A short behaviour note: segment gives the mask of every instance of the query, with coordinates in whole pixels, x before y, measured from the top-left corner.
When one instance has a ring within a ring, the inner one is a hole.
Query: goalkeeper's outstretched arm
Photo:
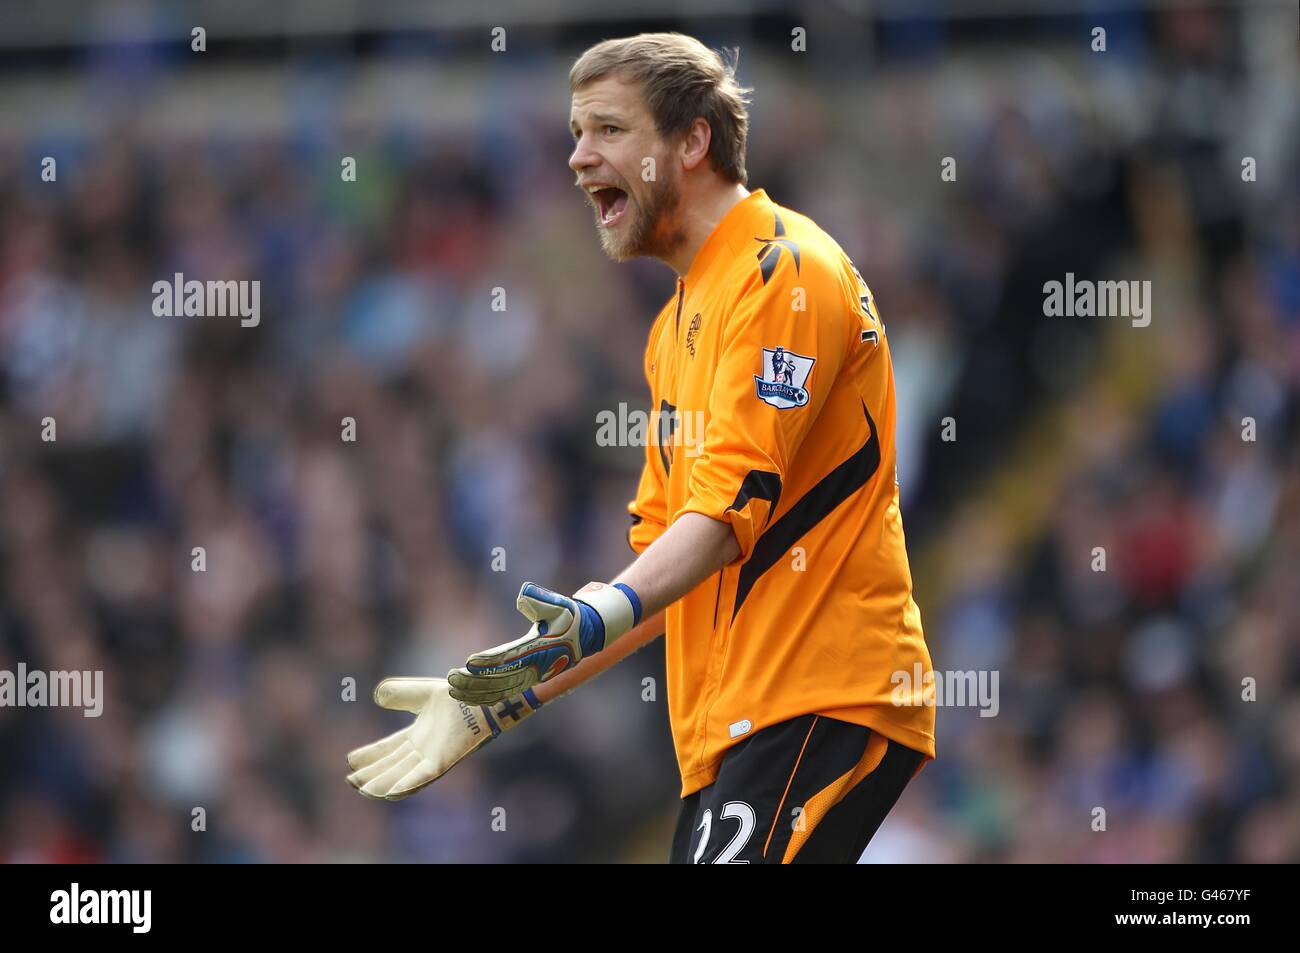
[[[438,678],[388,678],[375,688],[375,702],[382,706],[416,715],[414,723],[386,737],[348,753],[349,783],[368,797],[397,800],[422,789],[488,741],[532,715],[542,704],[566,694],[620,661],[664,632],[664,609],[739,554],[739,547],[729,525],[689,512],[674,523],[608,586],[596,584],[621,599],[636,600],[632,624],[602,630],[601,651],[577,656],[576,663],[543,679],[490,698],[460,700],[446,680]],[[567,627],[580,618],[581,607],[573,601],[535,586],[540,595],[527,597],[564,613],[533,619],[535,637],[552,622],[563,618]],[[541,601],[553,596],[556,604]]]
[[[522,586],[516,607],[533,625],[524,637],[471,655],[464,666],[448,673],[451,697],[468,704],[491,704],[553,680],[589,658],[610,651],[647,617],[654,617],[740,555],[740,547],[730,524],[690,511],[676,520],[612,583],[592,582],[570,597],[530,582]]]
[[[664,633],[664,612],[667,606],[739,555],[739,546],[729,525],[695,513],[686,513],[611,582],[629,585],[641,599],[643,613],[653,613],[602,651],[586,657],[575,667],[538,686],[535,690],[540,700],[545,702],[561,696],[609,668]]]

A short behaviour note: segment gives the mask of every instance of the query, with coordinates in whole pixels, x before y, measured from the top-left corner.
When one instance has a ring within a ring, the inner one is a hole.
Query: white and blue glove
[[[523,638],[471,655],[465,666],[448,673],[451,697],[472,705],[490,704],[520,693],[550,679],[611,644],[641,621],[640,597],[626,584],[589,583],[571,598],[529,582],[521,587],[516,608],[534,624]]]

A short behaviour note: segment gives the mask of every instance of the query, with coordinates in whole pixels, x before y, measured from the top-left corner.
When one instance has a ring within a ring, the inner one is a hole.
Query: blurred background
[[[938,712],[938,757],[911,786],[865,855],[866,861],[1296,862],[1300,857],[1300,127],[1296,8],[1292,2],[625,2],[69,2],[0,5],[0,669],[100,669],[106,674],[102,718],[72,710],[0,708],[0,861],[664,861],[680,790],[667,724],[661,643],[644,650],[397,806],[365,801],[344,783],[344,752],[406,723],[369,701],[384,674],[442,674],[472,650],[522,634],[513,596],[526,578],[571,591],[630,563],[625,534],[642,451],[596,445],[597,412],[648,404],[640,363],[651,319],[673,290],[673,275],[657,262],[609,263],[569,170],[567,68],[594,41],[649,30],[680,29],[713,46],[740,46],[740,80],[754,88],[748,184],[813,217],[841,243],[872,287],[893,346],[899,402],[899,469],[915,588],[936,669],[1000,672],[999,715],[949,707]],[[152,284],[173,276],[261,280],[261,320],[154,317]],[[1152,281],[1152,320],[1043,317],[1043,284],[1078,278]],[[1091,831],[1093,807],[1107,807],[1107,835]],[[356,418],[356,442],[340,439],[342,417]],[[206,548],[206,572],[191,571],[193,547]],[[343,157],[356,159],[356,182],[341,181]],[[192,27],[206,29],[206,51],[191,50]]]

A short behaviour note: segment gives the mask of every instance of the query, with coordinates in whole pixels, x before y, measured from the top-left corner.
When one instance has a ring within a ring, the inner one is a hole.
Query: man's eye
[[[607,133],[611,132],[615,132],[619,131],[619,127],[612,125],[607,125],[602,128]]]

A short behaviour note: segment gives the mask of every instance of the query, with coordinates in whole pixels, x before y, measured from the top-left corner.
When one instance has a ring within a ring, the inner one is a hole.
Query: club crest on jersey
[[[697,312],[692,319],[689,325],[686,337],[686,345],[692,359],[696,354],[696,340],[702,325],[702,318],[701,313]]]
[[[810,397],[805,385],[816,358],[796,354],[781,347],[774,348],[763,348],[762,374],[755,377],[757,396],[765,402],[779,409],[788,409],[805,405]]]

